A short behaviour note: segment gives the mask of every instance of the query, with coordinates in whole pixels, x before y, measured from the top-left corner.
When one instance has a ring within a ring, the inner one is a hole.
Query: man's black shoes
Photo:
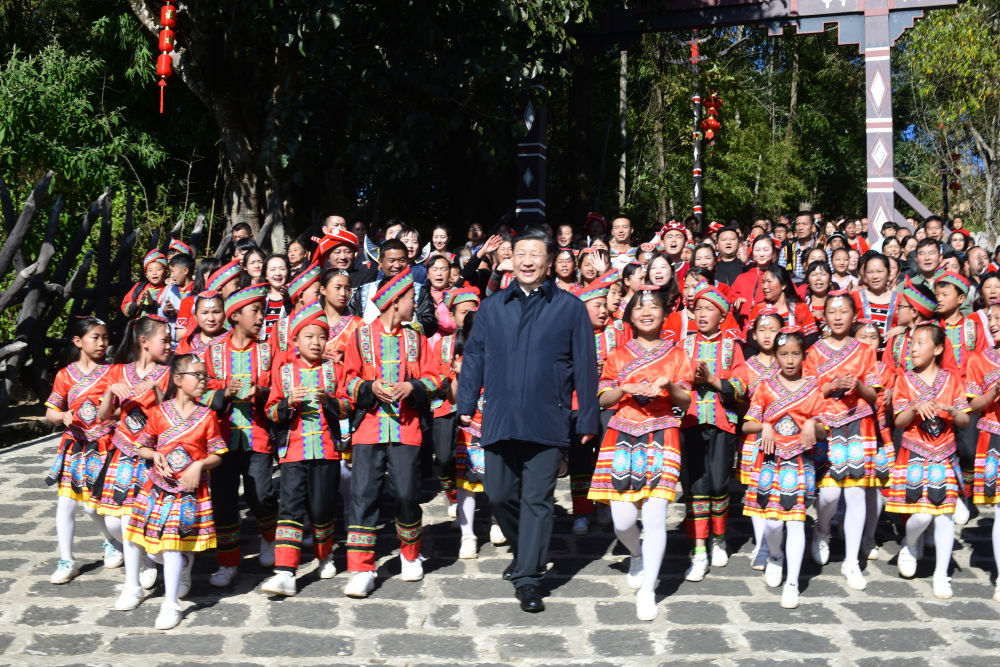
[[[516,589],[516,597],[520,602],[520,606],[523,611],[531,613],[543,612],[545,607],[539,590],[537,586],[530,584]]]

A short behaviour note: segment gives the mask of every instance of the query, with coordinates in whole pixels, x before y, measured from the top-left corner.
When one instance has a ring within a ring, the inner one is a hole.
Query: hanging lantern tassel
[[[166,79],[172,75],[172,59],[169,53],[161,53],[157,60],[157,74],[160,78],[158,84],[160,87],[160,113],[163,114],[164,98],[164,90],[167,84]]]

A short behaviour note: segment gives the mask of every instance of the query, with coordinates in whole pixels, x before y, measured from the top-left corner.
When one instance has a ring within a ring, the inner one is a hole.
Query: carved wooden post
[[[531,93],[525,93],[522,97],[523,120],[525,128],[525,133],[518,145],[515,221],[515,227],[518,231],[546,222],[546,199],[547,112],[544,104],[537,104]],[[539,85],[534,88],[541,93],[544,89]]]

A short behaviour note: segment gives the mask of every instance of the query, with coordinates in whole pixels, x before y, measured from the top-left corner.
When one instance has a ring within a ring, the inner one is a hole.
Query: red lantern
[[[171,28],[176,25],[176,7],[170,3],[170,0],[164,0],[164,5],[161,9],[160,16],[160,21],[163,28],[160,32],[158,43],[160,54],[157,59],[156,71],[159,78],[158,85],[160,89],[160,113],[163,114],[164,89],[166,85],[166,79],[172,75],[172,58],[170,54],[175,48],[175,33]]]
[[[161,78],[169,78],[172,74],[172,57],[166,53],[162,53],[158,56],[157,63],[157,76]]]
[[[710,129],[705,132],[705,139],[710,141],[714,139],[715,132],[714,134],[714,130]]]
[[[159,50],[162,52],[170,52],[173,50],[175,42],[175,35],[173,31],[168,28],[164,28],[159,34]]]
[[[170,4],[166,4],[161,8],[160,19],[161,25],[165,28],[173,28],[176,24],[176,7]]]
[[[950,188],[954,191],[958,192],[961,188],[961,184],[957,182],[953,182],[950,184]]]
[[[709,130],[716,131],[722,126],[717,119],[711,117],[705,120]]]
[[[707,107],[706,112],[709,117],[713,117],[717,116],[718,112],[718,110],[714,107]]]

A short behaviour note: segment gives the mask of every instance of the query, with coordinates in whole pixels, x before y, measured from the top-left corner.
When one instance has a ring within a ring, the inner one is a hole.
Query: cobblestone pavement
[[[182,625],[169,633],[151,630],[162,589],[132,613],[111,610],[123,572],[103,569],[99,556],[100,539],[90,520],[78,515],[76,556],[84,572],[68,585],[52,586],[47,580],[57,561],[54,528],[55,491],[42,483],[57,442],[51,437],[0,450],[0,465],[5,475],[0,502],[0,664],[140,664],[144,666],[211,663],[266,664],[395,664],[658,665],[875,664],[890,658],[903,665],[1000,665],[1000,605],[991,601],[993,561],[990,543],[992,512],[982,514],[961,530],[954,552],[954,600],[939,602],[931,596],[931,556],[922,561],[916,580],[906,582],[896,575],[894,529],[890,520],[879,529],[894,559],[867,563],[868,589],[862,593],[846,589],[839,574],[842,544],[834,540],[832,561],[821,574],[808,558],[803,570],[801,607],[790,612],[779,608],[779,589],[766,589],[761,574],[749,569],[749,522],[734,520],[729,551],[738,550],[727,567],[713,570],[703,583],[682,582],[688,545],[679,529],[681,506],[671,512],[668,554],[659,583],[660,617],[653,623],[637,623],[623,574],[626,560],[608,528],[596,528],[583,539],[569,534],[568,480],[561,481],[545,613],[522,614],[500,574],[510,560],[506,547],[494,547],[487,542],[488,516],[481,508],[476,525],[483,545],[478,560],[457,561],[458,533],[448,520],[440,493],[425,505],[427,576],[419,584],[399,581],[394,538],[380,539],[380,586],[367,601],[348,600],[342,593],[346,575],[320,581],[311,559],[300,569],[300,595],[273,601],[255,589],[268,573],[248,557],[232,590],[216,591],[206,581],[215,566],[212,556],[199,558]],[[248,532],[243,543],[251,550],[257,542]],[[344,567],[343,549],[337,548],[338,568]]]

